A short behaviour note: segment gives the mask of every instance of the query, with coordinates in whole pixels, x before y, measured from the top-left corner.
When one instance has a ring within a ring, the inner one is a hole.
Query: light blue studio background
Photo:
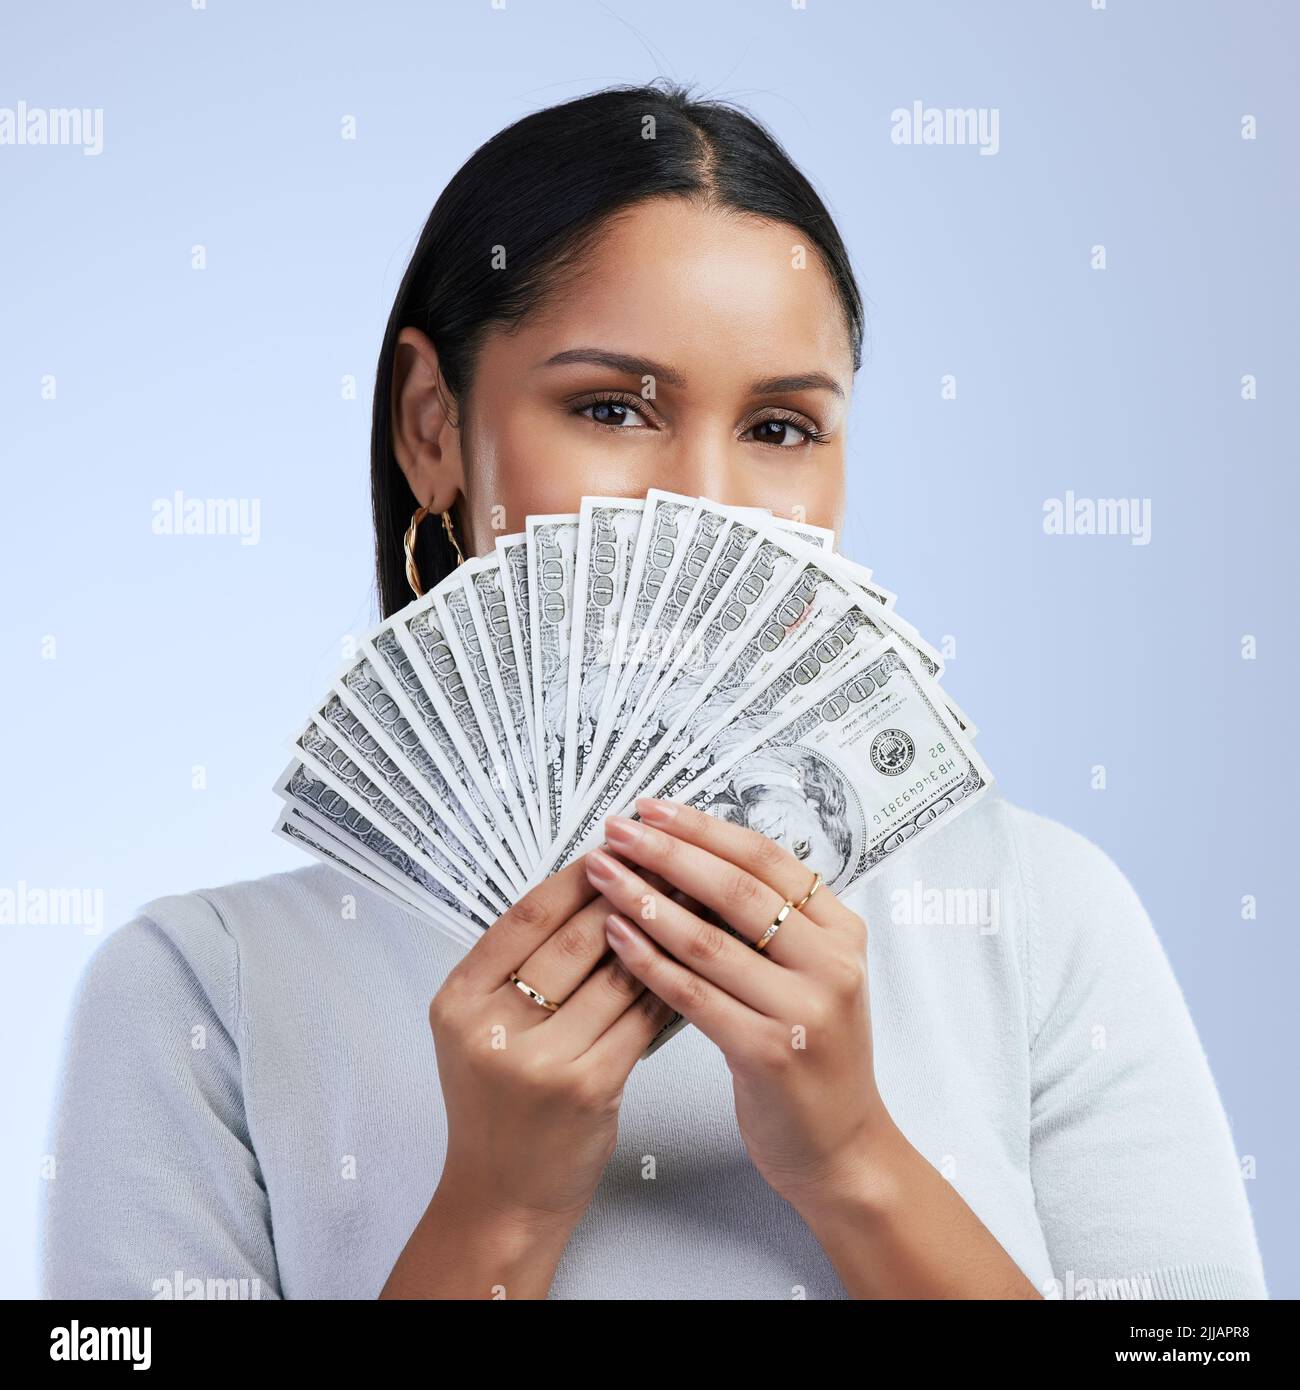
[[[107,930],[149,898],[306,863],[270,833],[287,738],[337,668],[343,639],[372,625],[366,445],[375,350],[406,258],[438,189],[476,145],[522,113],[612,82],[675,74],[746,105],[771,124],[838,215],[871,306],[871,349],[854,397],[847,551],[869,563],[931,640],[956,639],[947,685],[983,728],[979,745],[1010,798],[1080,829],[1110,852],[1143,895],[1186,993],[1234,1126],[1274,1295],[1300,1295],[1295,1183],[1293,854],[1295,676],[1297,12],[1285,3],[934,4],[628,3],[250,4],[11,7],[0,57],[0,106],[103,108],[103,149],[0,146],[3,459],[4,818],[0,888],[102,888]],[[0,1295],[33,1293],[39,1175],[64,1020],[78,972],[102,938],[75,926],[1,926],[5,1138],[0,1154]],[[183,495],[257,500],[258,541],[153,535],[153,503]],[[914,104],[996,110],[999,149],[892,144],[890,112]],[[1075,497],[1150,499],[1150,538],[1044,534],[1044,500]]]

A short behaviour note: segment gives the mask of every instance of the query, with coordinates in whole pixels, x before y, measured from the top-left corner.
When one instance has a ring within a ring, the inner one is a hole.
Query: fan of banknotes
[[[274,787],[284,804],[276,832],[469,947],[496,918],[533,886],[603,840],[604,817],[634,814],[638,796],[670,798],[752,827],[779,841],[840,893],[858,883],[895,852],[974,802],[993,782],[973,746],[975,728],[940,688],[943,659],[895,609],[895,596],[872,581],[871,571],[832,551],[832,532],[753,510],[651,489],[644,498],[583,497],[577,514],[529,516],[523,532],[498,538],[493,554],[470,559],[364,639],[293,741],[292,758]],[[675,1018],[650,1051],[680,1026]]]

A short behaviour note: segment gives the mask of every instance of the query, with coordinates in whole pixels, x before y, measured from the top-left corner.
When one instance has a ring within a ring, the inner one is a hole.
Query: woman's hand
[[[612,817],[606,824],[607,842],[637,870],[598,850],[585,857],[590,882],[620,910],[606,925],[611,943],[632,974],[719,1045],[732,1072],[739,1129],[756,1169],[803,1216],[851,1296],[866,1298],[1040,1298],[1037,1291],[951,1184],[911,1145],[889,1115],[877,1088],[873,1071],[864,922],[824,887],[787,915],[762,952],[754,949],[787,901],[799,904],[815,883],[810,869],[770,838],[679,804],[642,799],[637,804],[642,823]],[[688,896],[680,903],[651,885],[658,876]],[[701,906],[722,920],[726,931],[693,909]]]
[[[391,1274],[382,1296],[404,1298],[508,1296],[544,1297],[568,1237],[588,1205],[616,1143],[618,1110],[628,1073],[672,1012],[609,954],[603,924],[611,905],[594,894],[580,860],[536,887],[496,921],[448,976],[429,1009],[448,1126],[448,1151],[437,1193]],[[553,1011],[526,995],[511,980],[512,972],[558,1007]]]
[[[714,1041],[724,1053],[733,1076],[738,1125],[752,1162],[770,1186],[797,1206],[832,1184],[863,1179],[874,1141],[891,1125],[873,1076],[864,922],[823,887],[798,911],[791,911],[762,952],[752,949],[787,901],[798,902],[813,884],[813,872],[773,840],[677,803],[645,799],[637,802],[640,822],[613,817],[606,822],[607,844],[641,873],[596,850],[586,857],[590,882],[619,909],[609,939],[630,972]],[[730,933],[653,888],[642,874],[656,874],[720,917]]]
[[[499,918],[449,975],[430,1006],[430,1019],[449,1128],[445,1176],[467,1191],[527,1217],[577,1219],[588,1204],[616,1143],[617,1115],[624,1085],[633,1065],[671,1013],[609,951],[602,926],[611,906],[593,892],[580,865],[571,865],[537,887]],[[524,994],[510,978],[512,973],[559,1007],[553,1012]]]

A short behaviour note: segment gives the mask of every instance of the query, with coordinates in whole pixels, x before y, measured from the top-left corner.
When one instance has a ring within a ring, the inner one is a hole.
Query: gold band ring
[[[535,1002],[552,1012],[558,1010],[559,1004],[548,999],[521,979],[512,970],[510,979],[522,992]]]
[[[814,879],[812,885],[804,896],[798,903],[794,904],[795,910],[801,910],[814,895],[822,885],[824,881],[821,872],[817,871],[814,875]]]
[[[763,951],[789,914],[794,908],[794,904],[790,900],[785,900],[781,909],[772,923],[754,945],[754,950]]]

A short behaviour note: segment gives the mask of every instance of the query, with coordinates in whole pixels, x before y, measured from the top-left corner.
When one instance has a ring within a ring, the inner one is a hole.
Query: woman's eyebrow
[[[681,388],[686,386],[685,377],[675,369],[640,356],[591,347],[580,347],[559,352],[546,359],[542,366],[552,366],[580,363],[602,366],[637,377],[651,377],[666,384]],[[828,390],[840,399],[844,399],[844,391],[837,381],[825,372],[812,372],[762,378],[751,385],[749,394],[755,396],[781,394],[813,389]]]
[[[814,372],[764,378],[752,384],[749,392],[753,395],[765,395],[791,393],[811,389],[822,389],[830,391],[842,400],[845,393],[837,381],[827,373]]]
[[[556,353],[541,365],[553,366],[571,363],[586,363],[602,366],[631,375],[641,377],[649,376],[672,386],[681,387],[685,386],[685,378],[678,372],[671,368],[642,357],[595,348],[575,348]]]

